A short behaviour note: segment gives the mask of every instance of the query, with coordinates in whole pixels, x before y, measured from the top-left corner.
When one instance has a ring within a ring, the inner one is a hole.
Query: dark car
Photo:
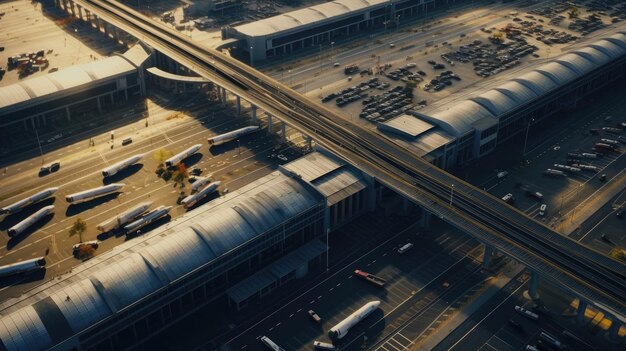
[[[512,319],[511,318],[508,322],[508,323],[512,328],[522,331],[520,330],[524,330],[523,329],[522,325],[518,322]]]
[[[420,70],[416,72],[418,73],[418,74],[422,76],[425,76],[426,74],[424,71]]]
[[[445,69],[445,65],[441,64],[436,64],[432,67],[435,69]]]
[[[435,65],[436,63],[436,61],[432,60],[428,60],[427,62],[431,65]]]
[[[126,138],[122,140],[122,145],[124,145],[122,146],[127,145],[132,143],[132,138],[128,137],[130,138]]]
[[[202,170],[198,168],[192,168],[189,172],[189,174],[196,176],[199,176],[202,172]]]

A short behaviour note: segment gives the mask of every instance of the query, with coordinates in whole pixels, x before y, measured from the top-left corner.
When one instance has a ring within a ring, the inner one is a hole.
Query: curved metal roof
[[[108,305],[115,311],[120,310],[161,287],[162,283],[139,253],[135,253],[120,261],[101,268],[90,277],[90,279],[98,291],[104,298]]]
[[[114,56],[100,60],[66,68],[53,73],[32,78],[10,85],[4,87],[0,87],[0,109],[31,99],[34,99],[53,94],[68,89],[80,86],[106,78],[128,73],[136,70],[136,67],[120,56]]]
[[[350,15],[354,12],[366,10],[370,7],[391,2],[390,0],[338,0],[298,10],[238,26],[234,28],[238,32],[251,37],[264,36],[286,31],[310,24],[330,20],[336,17],[345,17]]]
[[[471,124],[481,119],[489,117],[494,118],[495,116],[487,109],[477,102],[470,100],[465,100],[458,103],[452,107],[445,110],[441,110],[423,117],[429,118],[431,122],[438,124],[447,132],[457,137],[459,137],[473,129]]]
[[[33,306],[27,306],[15,312],[0,318],[0,339],[5,349],[11,351],[22,351],[43,350],[48,348],[53,343],[43,323]]]
[[[223,197],[216,199],[149,233],[144,237],[134,239],[98,256],[76,268],[63,279],[49,281],[29,294],[22,295],[17,302],[5,303],[0,320],[0,343],[9,351],[22,350],[27,351],[44,350],[73,334],[78,333],[134,303],[192,271],[220,258],[224,254],[253,239],[270,229],[277,227],[294,216],[323,202],[323,197],[303,181],[277,171]]]
[[[71,285],[51,295],[52,299],[66,319],[71,328],[75,333],[80,331],[94,323],[112,314],[112,312],[97,291],[95,287],[89,279],[85,279],[75,284]]]
[[[597,67],[597,64],[587,59],[582,55],[572,52],[559,57],[555,61],[571,69],[576,72],[578,76],[582,76],[586,73],[591,71]]]
[[[591,46],[589,46],[584,48],[577,50],[572,53],[574,53],[581,56],[599,66],[611,61],[614,57],[607,55],[606,53]]]
[[[613,60],[626,55],[626,33],[617,33],[559,57],[515,78],[509,80],[494,88],[477,96],[452,104],[441,104],[441,106],[453,105],[445,109],[440,109],[428,114],[420,114],[420,117],[432,123],[440,125],[445,131],[458,137],[471,131],[474,123],[486,117],[493,117],[497,118],[530,101],[576,79]]]
[[[160,240],[146,247],[141,254],[155,271],[159,271],[159,275],[164,275],[171,282],[201,266],[215,258],[215,254],[211,251],[204,240],[195,232],[193,228],[189,227],[179,231],[174,235],[167,235]]]
[[[579,74],[571,68],[559,62],[552,61],[548,63],[537,68],[536,70],[544,74],[554,80],[559,85],[563,85],[568,82],[577,78]]]
[[[539,96],[548,92],[554,89],[558,86],[557,82],[546,75],[538,71],[531,71],[513,79],[515,81],[526,86]]]

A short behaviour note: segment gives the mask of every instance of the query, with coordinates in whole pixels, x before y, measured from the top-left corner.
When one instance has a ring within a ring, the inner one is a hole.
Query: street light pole
[[[451,203],[449,203],[451,207],[453,203],[453,198],[454,184],[451,184],[450,202]]]
[[[527,141],[530,127],[532,123],[533,121],[534,123],[534,118],[531,118],[528,123],[526,131],[524,144],[523,155],[527,154],[526,153],[527,143]]]
[[[327,227],[326,234],[326,242],[327,246],[326,255],[326,270],[328,273],[329,269],[329,248],[330,250],[329,241],[329,233],[330,229],[328,228]]]
[[[240,141],[241,140],[237,139],[238,145],[238,155],[240,155]]]
[[[35,131],[38,144],[41,156],[42,161],[42,165],[43,165],[45,161],[44,158],[42,148],[38,134],[38,131],[35,127]]]
[[[254,67],[253,49],[253,46],[250,46],[250,57],[251,67]]]

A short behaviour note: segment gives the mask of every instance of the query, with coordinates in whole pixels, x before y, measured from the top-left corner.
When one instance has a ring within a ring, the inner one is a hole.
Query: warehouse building
[[[454,95],[436,102],[427,108],[401,116],[378,125],[378,129],[391,139],[413,150],[434,164],[445,169],[465,165],[494,151],[497,146],[505,143],[513,137],[531,130],[533,125],[561,111],[575,108],[580,100],[613,82],[624,78],[626,74],[626,32],[620,32],[569,52],[548,62],[510,73],[506,81],[495,81],[492,88],[473,97],[460,99]]]
[[[26,130],[45,127],[59,119],[70,120],[78,118],[85,113],[95,111],[102,111],[108,105],[127,100],[133,96],[141,96],[145,95],[144,67],[150,63],[152,50],[143,45],[136,45],[122,55],[117,55],[93,62],[62,69],[56,72],[25,80],[18,83],[0,88],[0,129],[14,131],[22,129]]]
[[[332,42],[345,39],[352,35],[387,26],[393,26],[407,18],[423,15],[439,7],[447,6],[450,1],[442,0],[338,0],[302,9],[234,27],[226,27],[222,29],[222,40],[235,38],[240,40],[234,45],[234,55],[250,57],[251,62],[257,62],[303,49],[323,46],[330,47]]]
[[[327,231],[333,222],[336,227],[368,210],[374,204],[372,179],[341,161],[322,152],[314,152],[238,190],[224,195],[141,237],[135,238],[76,267],[72,271],[25,292],[19,297],[0,304],[0,350],[14,351],[21,350],[122,350],[137,344],[211,302],[230,304],[235,308],[243,308],[248,303],[262,298],[271,291],[305,275],[311,270],[322,268],[325,261]],[[330,212],[335,212],[335,220],[331,219]]]

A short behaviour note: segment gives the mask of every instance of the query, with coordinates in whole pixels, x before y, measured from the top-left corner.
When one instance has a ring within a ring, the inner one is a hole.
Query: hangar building
[[[373,208],[375,192],[372,179],[338,159],[321,152],[313,152],[236,191],[224,195],[142,236],[128,241],[75,267],[71,271],[0,304],[0,350],[12,351],[25,350],[121,350],[136,345],[210,302],[229,303],[241,308],[289,282],[302,277],[310,270],[320,268],[325,260],[327,231]]]
[[[437,166],[446,169],[465,165],[492,152],[497,147],[516,135],[527,132],[533,125],[563,110],[575,108],[580,100],[611,83],[624,78],[626,74],[626,32],[621,32],[573,50],[552,60],[511,72],[504,80],[496,80],[489,89],[469,98],[460,99],[455,95],[439,100],[427,108],[380,123],[377,128],[389,138],[415,151]]]

